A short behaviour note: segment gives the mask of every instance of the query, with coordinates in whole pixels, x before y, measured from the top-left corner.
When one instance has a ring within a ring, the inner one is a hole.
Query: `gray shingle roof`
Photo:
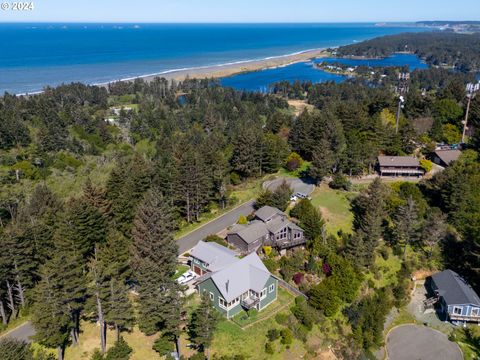
[[[451,162],[456,161],[461,154],[461,150],[438,150],[434,152],[445,164],[449,165]]]
[[[285,215],[282,211],[276,208],[269,206],[264,206],[256,211],[255,216],[259,219],[265,222],[269,220],[273,217],[277,215]]]
[[[208,264],[208,269],[211,271],[215,271],[219,270],[228,265],[236,261],[237,259],[235,252],[225,247],[213,242],[207,242],[201,241],[190,251],[190,255],[194,257],[199,259]]]
[[[252,253],[242,259],[241,259],[217,272],[213,273],[211,278],[227,302],[229,302],[233,300],[250,289],[260,293],[271,275],[261,260],[256,253]]]
[[[467,282],[455,272],[451,270],[446,270],[432,275],[432,279],[438,289],[439,295],[443,297],[448,305],[463,304],[474,304],[480,306],[480,298]]]
[[[266,224],[267,229],[271,232],[274,233],[275,233],[285,227],[291,225],[291,222],[284,217],[279,217],[274,219],[273,219]]]
[[[236,234],[242,238],[247,244],[249,244],[255,241],[261,237],[266,236],[268,233],[266,226],[263,222],[257,220],[252,222],[247,225],[242,225],[238,224],[234,225],[228,233],[231,234]]]
[[[409,156],[378,156],[378,161],[380,166],[388,166],[409,167],[418,167],[421,165],[420,164],[417,158]]]

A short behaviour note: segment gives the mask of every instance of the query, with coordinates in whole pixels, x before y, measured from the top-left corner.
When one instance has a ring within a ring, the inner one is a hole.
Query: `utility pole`
[[[471,101],[475,96],[477,92],[480,88],[480,82],[479,82],[475,84],[473,83],[469,83],[466,85],[467,99],[468,99],[467,103],[467,107],[464,121],[462,121],[463,125],[463,130],[461,142],[463,144],[465,143],[465,139],[466,131],[468,128],[468,118],[471,102]]]
[[[398,133],[401,110],[404,106],[405,100],[405,96],[409,89],[409,87],[410,73],[406,72],[406,73],[401,72],[398,76],[398,83],[396,89],[396,93],[397,93],[399,97],[397,113],[396,120],[396,133]]]

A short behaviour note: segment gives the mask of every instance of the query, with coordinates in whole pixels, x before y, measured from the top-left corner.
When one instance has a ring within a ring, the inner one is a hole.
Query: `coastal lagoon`
[[[428,65],[422,61],[417,56],[410,54],[394,54],[392,56],[380,59],[358,59],[326,58],[314,59],[313,61],[297,63],[281,67],[253,72],[244,73],[224,78],[220,81],[223,86],[230,87],[241,90],[267,92],[272,84],[282,81],[294,82],[296,80],[301,81],[310,81],[314,83],[324,82],[328,81],[341,82],[348,78],[346,75],[335,74],[316,68],[315,64],[323,62],[333,63],[338,62],[350,66],[370,66],[377,67],[400,66],[408,66],[410,71],[428,68]]]
[[[0,25],[0,92],[21,93],[39,91],[45,86],[79,81],[91,84],[103,83],[115,80],[156,74],[160,76],[179,70],[185,70],[224,64],[240,64],[246,61],[277,57],[307,50],[339,46],[385,35],[416,31],[425,31],[425,28],[392,25],[380,26],[373,24],[168,24],[49,24],[5,23]],[[276,69],[276,73],[298,71],[297,78],[304,79],[318,76],[318,72],[314,73],[309,64],[296,64],[286,69]],[[273,75],[266,70],[268,76]]]

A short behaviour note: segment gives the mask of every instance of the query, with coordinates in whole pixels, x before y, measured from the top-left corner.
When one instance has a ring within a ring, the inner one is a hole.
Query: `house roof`
[[[241,259],[240,259],[219,271],[212,274],[211,278],[226,301],[229,302],[240,296],[242,294],[251,289],[258,293],[261,292],[271,275],[257,254],[254,252]]]
[[[261,237],[267,235],[268,231],[265,224],[261,221],[255,220],[247,225],[235,224],[232,228],[227,234],[236,234],[239,236],[248,244],[252,243]]]
[[[480,298],[473,289],[462,277],[452,270],[446,270],[432,275],[432,279],[438,289],[439,295],[444,298],[447,305],[462,304],[472,304],[480,306]]]
[[[204,262],[208,264],[208,269],[211,271],[215,271],[219,270],[237,260],[236,253],[229,249],[214,242],[208,242],[200,241],[190,252],[191,256],[199,259]]]
[[[461,151],[459,150],[436,150],[435,153],[436,156],[441,159],[441,161],[448,165],[452,162],[457,160],[460,155],[461,155]]]
[[[409,156],[378,156],[378,161],[380,166],[388,166],[409,167],[418,167],[421,165],[420,164],[417,158]]]
[[[256,217],[261,220],[265,222],[266,222],[276,215],[285,215],[282,211],[274,207],[268,206],[263,206],[263,207],[257,210],[255,214]]]

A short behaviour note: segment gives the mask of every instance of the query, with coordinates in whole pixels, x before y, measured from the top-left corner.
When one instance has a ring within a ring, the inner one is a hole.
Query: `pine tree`
[[[112,213],[111,206],[112,206],[111,202],[107,197],[107,193],[105,189],[98,187],[93,184],[89,178],[88,178],[83,189],[83,197],[91,206],[95,208],[104,216],[106,220],[110,220]]]
[[[421,227],[421,223],[418,217],[418,212],[415,201],[410,196],[407,200],[407,204],[398,208],[397,212],[394,217],[394,221],[395,225],[394,234],[397,244],[398,244],[404,247],[404,259],[406,256],[406,252],[408,245],[412,244],[418,240],[419,231]]]
[[[57,348],[58,352],[58,359],[63,360],[64,350],[68,342],[71,329],[74,325],[72,323],[71,317],[65,305],[63,295],[64,291],[58,281],[56,272],[60,270],[45,266],[41,270],[41,279],[35,290],[34,296],[35,300],[32,310],[32,323],[36,331],[35,340],[48,347]]]
[[[201,299],[201,302],[197,309],[192,314],[188,326],[188,331],[191,341],[200,347],[200,351],[204,351],[210,347],[212,342],[215,330],[220,319],[220,315],[217,310],[213,307],[210,299],[207,293],[203,292]]]
[[[143,202],[139,207],[135,216],[133,230],[132,263],[136,279],[138,283],[139,301],[139,325],[141,330],[147,334],[152,334],[160,330],[177,335],[180,316],[181,300],[179,296],[179,286],[172,278],[176,269],[177,245],[172,235],[174,223],[169,207],[158,189],[153,188],[146,194]]]

